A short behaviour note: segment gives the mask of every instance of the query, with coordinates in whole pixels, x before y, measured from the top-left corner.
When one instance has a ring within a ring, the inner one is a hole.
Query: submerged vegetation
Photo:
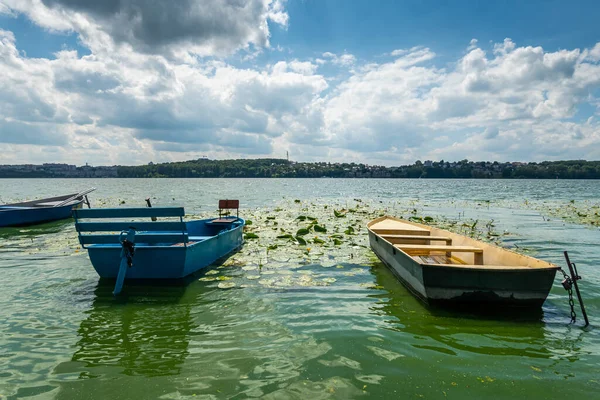
[[[285,200],[278,208],[249,210],[243,214],[254,223],[245,227],[245,236],[256,240],[247,240],[241,250],[218,268],[225,276],[236,275],[238,288],[258,286],[273,288],[295,286],[328,286],[337,283],[326,268],[343,269],[342,276],[351,276],[368,273],[368,266],[378,262],[369,247],[366,225],[369,220],[385,215],[394,215],[449,230],[482,240],[499,244],[507,232],[501,234],[495,231],[494,220],[484,221],[460,217],[451,219],[441,216],[421,215],[420,207],[415,205],[415,201],[396,202],[387,204],[356,199],[343,203],[336,203],[329,206],[310,201]],[[216,278],[208,277],[200,280],[218,281]],[[322,272],[315,272],[314,267],[323,268]],[[517,248],[521,252],[527,249]],[[241,276],[235,272],[241,270]],[[218,288],[225,288],[220,283]]]
[[[566,204],[548,204],[544,203],[535,207],[542,214],[552,218],[559,218],[567,222],[596,227],[600,227],[600,202],[580,201],[571,200]]]
[[[593,227],[600,226],[600,204],[588,201],[568,201],[547,203],[542,201],[505,202],[484,200],[463,201],[449,200],[433,203],[415,199],[390,200],[386,201],[356,199],[323,201],[283,198],[272,207],[247,209],[241,213],[247,222],[244,231],[245,244],[241,250],[216,269],[207,273],[199,279],[220,289],[239,289],[258,285],[264,287],[303,286],[327,286],[341,283],[332,276],[351,276],[369,273],[369,267],[379,262],[369,248],[366,223],[379,216],[390,215],[441,228],[477,239],[504,246],[521,253],[529,253],[528,248],[500,222],[486,217],[490,207],[534,210],[540,214],[540,224],[557,219]],[[52,252],[58,255],[84,257],[86,252],[81,250],[72,223],[64,221],[51,226],[59,230],[56,235],[47,235],[39,228],[24,228],[7,231],[0,246],[7,250],[27,248],[28,253]],[[123,199],[96,199],[98,205],[105,207],[122,206]],[[186,219],[207,218],[216,214],[213,209],[198,214],[187,215]],[[340,273],[330,274],[326,268],[334,268]]]
[[[344,201],[333,201],[327,205],[317,201],[285,199],[272,208],[245,209],[242,213],[248,223],[244,229],[245,245],[217,269],[208,272],[199,279],[223,289],[243,288],[258,285],[268,287],[295,286],[329,286],[337,281],[327,272],[327,268],[342,269],[344,276],[368,273],[370,266],[379,261],[370,250],[366,226],[368,221],[384,215],[392,215],[435,226],[498,244],[505,235],[495,232],[494,221],[472,220],[459,212],[451,218],[426,211],[427,205],[415,200],[394,201],[383,203],[378,201],[355,199]],[[60,234],[50,236],[31,228],[15,229],[10,237],[5,237],[0,246],[7,249],[27,247],[28,253],[51,252],[58,255],[86,257],[86,252],[81,250],[72,222],[62,221]],[[96,199],[97,204],[107,207],[119,206],[122,200],[116,199]],[[195,215],[187,215],[185,219],[207,218],[215,215],[214,210]],[[233,278],[233,282],[223,282]]]

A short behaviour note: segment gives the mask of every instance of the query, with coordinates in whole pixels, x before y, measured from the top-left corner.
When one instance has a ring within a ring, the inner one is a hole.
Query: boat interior
[[[421,265],[454,266],[465,268],[506,269],[539,268],[551,268],[556,269],[557,267],[547,262],[523,255],[461,235],[440,229],[390,217],[381,217],[368,224],[368,228],[380,238],[388,242],[394,246],[394,254],[399,249]]]
[[[242,224],[242,221],[236,217],[225,217],[227,218],[220,217],[220,218],[204,220],[190,221],[185,223],[187,231],[188,237],[187,245],[191,245],[211,238],[219,234],[220,232],[232,229]],[[184,246],[184,242],[172,244],[174,246]]]
[[[135,230],[134,239],[136,247],[182,247],[194,245],[214,237],[223,231],[233,229],[243,224],[243,219],[231,216],[184,222],[183,217],[185,213],[183,207],[168,207],[166,208],[117,208],[95,209],[78,209],[74,211],[76,229],[79,235],[79,240],[83,247],[121,247],[122,235],[131,230]]]

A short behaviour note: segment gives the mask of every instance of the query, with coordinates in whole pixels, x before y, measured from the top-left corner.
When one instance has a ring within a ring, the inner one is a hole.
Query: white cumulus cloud
[[[351,53],[323,53],[315,60],[277,52],[270,63],[261,65],[256,59],[238,63],[219,56],[222,51],[231,54],[240,49],[268,46],[268,22],[288,26],[284,2],[263,0],[163,3],[155,10],[140,0],[96,2],[80,0],[0,0],[0,13],[22,13],[44,29],[76,32],[91,54],[82,56],[75,51],[59,51],[53,59],[25,57],[11,32],[0,30],[0,139],[8,162],[36,162],[53,161],[131,164],[195,158],[203,154],[211,157],[268,156],[283,157],[287,150],[293,158],[307,160],[360,161],[393,165],[421,159],[464,159],[531,160],[600,157],[600,124],[597,115],[577,115],[582,105],[600,107],[600,43],[589,49],[547,50],[538,46],[521,46],[509,39],[485,48],[474,39],[455,59],[441,63],[433,49],[423,46],[390,51],[386,57],[360,61]],[[182,22],[178,27],[165,27],[160,16]],[[124,16],[134,23],[121,27]],[[239,14],[234,24],[227,23],[233,14]],[[326,75],[326,70],[334,70],[341,75]],[[209,14],[215,24],[205,24]],[[156,33],[146,29],[157,25]]]

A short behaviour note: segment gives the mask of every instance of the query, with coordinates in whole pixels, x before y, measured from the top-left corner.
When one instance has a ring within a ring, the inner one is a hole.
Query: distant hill
[[[573,160],[569,161],[546,161],[538,163],[504,162],[475,162],[464,160],[458,162],[434,161],[417,162],[411,165],[389,167],[354,163],[304,162],[295,162],[282,159],[244,159],[212,160],[204,158],[182,162],[161,163],[136,166],[93,167],[88,165],[80,167],[65,164],[21,165],[0,165],[0,178],[11,178],[106,177],[133,178],[319,178],[323,177],[336,178],[443,178],[510,179],[600,179],[600,161]]]
[[[282,159],[245,159],[217,160],[200,159],[191,161],[155,164],[127,167],[118,167],[118,177],[179,177],[194,178],[198,177],[213,178],[245,177],[260,178],[317,178],[321,177],[340,178],[493,178],[516,179],[524,178],[535,179],[600,179],[600,162],[580,160],[532,163],[504,162],[475,162],[464,160],[457,162],[446,162],[418,161],[414,164],[396,167],[389,167],[350,163],[337,163],[319,162],[313,163],[293,162]]]

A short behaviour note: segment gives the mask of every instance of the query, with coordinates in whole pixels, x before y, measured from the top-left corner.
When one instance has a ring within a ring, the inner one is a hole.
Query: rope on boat
[[[128,266],[130,269],[133,265],[133,257],[135,253],[135,243],[131,242],[125,238],[121,242],[122,247],[124,252],[124,256],[126,257]]]
[[[567,265],[569,269],[570,275],[569,275],[561,268],[558,270],[563,274],[564,278],[562,282],[561,282],[566,291],[567,290],[569,297],[569,303],[571,310],[571,323],[576,323],[576,318],[575,307],[573,297],[573,292],[572,288],[574,287],[576,292],[585,322],[585,326],[589,326],[589,322],[582,298],[578,287],[577,280],[583,279],[578,274],[577,268],[575,263],[571,263],[567,251],[564,251],[564,255],[566,260]]]
[[[127,269],[133,267],[133,258],[135,254],[135,229],[131,228],[127,230],[122,231],[119,237],[119,241],[122,247],[121,254],[121,260],[113,293],[115,296],[121,292],[123,284],[127,271]]]

